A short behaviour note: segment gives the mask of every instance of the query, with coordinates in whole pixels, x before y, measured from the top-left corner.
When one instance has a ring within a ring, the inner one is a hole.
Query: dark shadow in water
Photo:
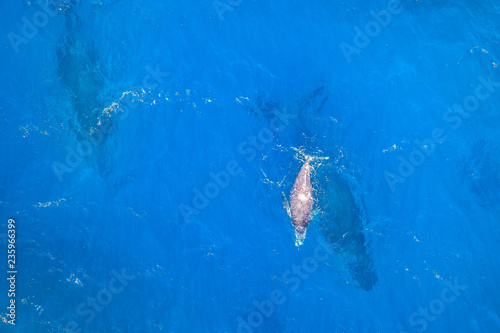
[[[66,27],[66,33],[60,42],[60,46],[57,51],[58,67],[58,75],[61,82],[68,90],[73,105],[72,125],[84,134],[89,135],[94,127],[98,124],[105,103],[99,99],[104,86],[104,77],[100,74],[98,57],[92,45],[80,32],[80,25],[78,17],[72,10],[65,11]]]
[[[82,24],[76,12],[75,2],[63,1],[64,6],[60,8],[65,18],[65,31],[61,38],[59,47],[56,52],[58,67],[57,73],[60,81],[67,93],[65,97],[71,99],[70,107],[66,112],[70,125],[74,130],[78,141],[82,146],[92,151],[85,158],[90,166],[97,167],[101,175],[105,175],[110,172],[111,162],[108,150],[105,143],[113,128],[113,123],[110,115],[105,112],[106,102],[105,93],[107,80],[101,67],[99,55],[92,42],[82,32]]]
[[[274,118],[282,119],[281,117],[277,117],[277,113],[284,114],[288,122],[285,126],[285,131],[279,133],[276,137],[277,142],[287,147],[287,143],[281,142],[281,136],[287,132],[286,136],[286,140],[292,142],[302,142],[305,137],[314,137],[316,133],[310,130],[312,120],[317,118],[318,114],[323,110],[325,104],[330,96],[322,85],[317,88],[292,100],[287,103],[280,102],[273,99],[266,93],[260,93],[253,99],[243,103],[247,112],[256,116],[264,118],[269,125]],[[293,130],[292,134],[288,129]],[[300,144],[295,144],[295,146],[300,146]]]
[[[316,193],[317,201],[317,205],[321,211],[314,217],[314,222],[327,241],[334,246],[335,250],[341,255],[348,268],[354,280],[356,280],[363,289],[368,291],[374,287],[378,280],[374,270],[372,261],[367,251],[365,237],[363,233],[364,225],[364,209],[361,200],[356,200],[348,180],[338,173],[334,166],[330,165],[324,165],[318,168],[316,176],[317,180],[317,189]]]
[[[492,135],[477,140],[473,145],[470,154],[461,162],[462,166],[462,171],[460,176],[465,184],[469,187],[471,192],[476,196],[478,204],[482,207],[490,211],[498,213],[500,206],[500,135]]]

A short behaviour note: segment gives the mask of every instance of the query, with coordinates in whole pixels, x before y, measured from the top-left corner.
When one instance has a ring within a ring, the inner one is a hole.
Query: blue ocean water
[[[252,0],[189,1],[100,1],[43,0],[1,3],[1,135],[0,232],[2,279],[0,284],[1,332],[499,332],[500,150],[500,52],[499,48],[500,6],[497,1],[262,1]],[[302,247],[295,246],[294,231],[282,202],[282,192],[288,197],[305,157],[298,150],[313,157],[314,216]],[[9,296],[8,219],[15,220],[16,262],[15,297]],[[7,308],[13,298],[16,302],[15,321]]]

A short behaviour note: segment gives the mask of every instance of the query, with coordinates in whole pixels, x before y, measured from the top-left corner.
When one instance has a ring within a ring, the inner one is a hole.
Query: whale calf
[[[288,214],[292,220],[292,225],[294,226],[296,239],[295,245],[298,246],[302,245],[306,236],[306,231],[311,219],[313,205],[314,201],[312,193],[312,188],[310,178],[311,167],[309,163],[312,159],[310,156],[306,156],[306,160],[302,166],[293,186],[290,196],[290,205],[284,193],[282,191],[282,197],[284,206]]]

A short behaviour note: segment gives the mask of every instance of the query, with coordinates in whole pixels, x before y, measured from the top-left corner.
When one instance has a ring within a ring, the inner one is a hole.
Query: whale
[[[296,239],[295,244],[297,247],[303,244],[306,236],[306,232],[311,220],[314,201],[313,195],[313,191],[310,178],[311,167],[309,162],[313,159],[309,156],[306,156],[306,160],[303,164],[294,183],[290,196],[290,204],[288,201],[283,191],[282,194],[282,198],[284,207],[292,221],[295,232],[295,237]]]
[[[325,180],[319,184],[317,190],[317,205],[322,208],[315,218],[315,227],[333,247],[334,251],[342,257],[352,277],[362,289],[369,291],[377,284],[378,278],[374,268],[373,261],[367,248],[368,244],[364,233],[366,227],[369,222],[363,202],[360,200],[354,185],[350,184],[349,178],[339,172],[332,166],[324,166],[318,172],[318,177]]]
[[[362,289],[368,291],[378,284],[378,278],[374,268],[373,261],[367,248],[368,244],[364,233],[368,220],[365,207],[349,177],[338,171],[334,164],[323,165],[315,174],[322,181],[317,183],[317,187],[314,192],[311,181],[311,160],[328,159],[328,157],[313,157],[306,155],[301,151],[296,150],[306,158],[295,180],[290,196],[290,204],[282,191],[283,205],[291,219],[295,232],[295,243],[297,247],[303,245],[308,227],[312,219],[313,213],[313,207],[316,203],[314,222],[316,228],[333,250],[340,255],[347,267],[352,277]],[[315,192],[316,197],[312,197]]]

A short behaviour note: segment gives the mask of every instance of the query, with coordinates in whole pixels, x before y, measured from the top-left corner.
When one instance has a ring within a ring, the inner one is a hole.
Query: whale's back
[[[295,181],[291,194],[290,211],[291,209],[292,224],[296,227],[301,226],[305,228],[309,225],[314,200],[312,194],[312,188],[310,178],[310,166],[307,161],[302,167]]]

